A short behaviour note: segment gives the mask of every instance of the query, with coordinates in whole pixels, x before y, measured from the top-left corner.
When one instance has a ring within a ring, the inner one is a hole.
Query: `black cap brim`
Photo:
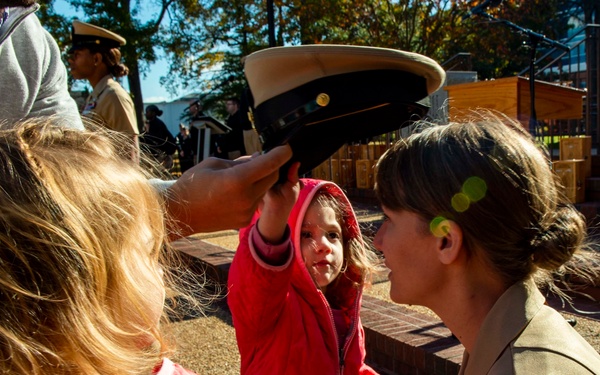
[[[68,51],[69,54],[73,53],[75,50],[85,48],[102,47],[108,49],[116,48],[120,48],[121,44],[114,40],[97,36],[91,35],[84,35],[72,34],[72,45]]]
[[[286,143],[290,145],[293,151],[293,157],[281,174],[282,179],[286,179],[287,169],[292,162],[301,162],[299,174],[305,174],[326,160],[344,144],[359,141],[399,129],[424,116],[429,108],[420,101],[427,97],[426,80],[422,76],[399,70],[371,70],[330,76],[315,80],[261,103],[254,111],[255,126],[260,136],[265,151]]]

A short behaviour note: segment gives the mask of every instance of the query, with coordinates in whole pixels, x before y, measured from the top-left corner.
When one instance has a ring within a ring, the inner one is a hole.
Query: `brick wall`
[[[458,374],[464,348],[439,319],[390,302],[384,301],[371,296],[364,295],[361,316],[366,338],[367,358],[377,368],[391,374],[433,374],[447,375]]]

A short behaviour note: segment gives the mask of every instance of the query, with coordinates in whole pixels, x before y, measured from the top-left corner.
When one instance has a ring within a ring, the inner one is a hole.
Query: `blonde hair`
[[[0,294],[2,308],[0,312],[0,372],[31,374],[100,374],[119,373],[128,374],[149,373],[160,360],[167,348],[158,327],[158,318],[151,311],[157,307],[148,298],[150,280],[156,283],[157,294],[166,292],[158,261],[167,254],[164,250],[166,238],[164,214],[160,199],[139,168],[118,156],[122,139],[113,134],[109,136],[98,129],[83,132],[52,125],[52,120],[29,120],[10,129],[2,128],[0,134]]]
[[[422,131],[396,143],[380,160],[377,165],[376,192],[381,204],[392,210],[406,210],[420,215],[435,232],[435,223],[445,219],[454,220],[463,230],[467,251],[472,255],[478,254],[501,276],[507,286],[532,276],[550,286],[553,272],[561,273],[560,268],[582,249],[586,232],[585,219],[566,198],[563,187],[553,172],[544,146],[536,144],[520,123],[490,112],[485,112],[472,120],[443,126],[420,124]],[[591,261],[588,275],[597,275],[597,267]],[[594,255],[582,253],[584,257]]]

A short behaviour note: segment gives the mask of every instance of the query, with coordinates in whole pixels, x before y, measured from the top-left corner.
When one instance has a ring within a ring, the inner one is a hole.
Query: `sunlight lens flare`
[[[476,202],[482,199],[486,195],[487,189],[487,185],[485,181],[478,177],[474,176],[467,179],[463,185],[462,189],[462,193],[468,196],[471,202]]]
[[[444,217],[442,216],[438,216],[433,219],[430,223],[430,230],[433,235],[440,238],[446,236],[449,231],[449,224],[448,220]]]
[[[463,184],[460,192],[454,195],[451,200],[451,205],[454,210],[459,213],[467,211],[472,203],[474,203],[484,198],[487,192],[487,185],[485,181],[478,177],[474,176],[467,179]],[[442,216],[436,216],[430,223],[430,230],[432,234],[438,237],[443,237],[449,232],[449,226],[448,219]]]

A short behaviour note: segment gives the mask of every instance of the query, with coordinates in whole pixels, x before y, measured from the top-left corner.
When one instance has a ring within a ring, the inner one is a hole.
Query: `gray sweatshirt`
[[[35,4],[25,8],[20,7],[10,8],[6,22],[0,28],[0,121],[13,121],[21,119],[42,116],[57,115],[58,121],[66,126],[84,129],[81,120],[75,101],[70,96],[68,91],[66,67],[61,60],[60,51],[54,39],[41,25],[38,19],[33,13],[40,7]]]

